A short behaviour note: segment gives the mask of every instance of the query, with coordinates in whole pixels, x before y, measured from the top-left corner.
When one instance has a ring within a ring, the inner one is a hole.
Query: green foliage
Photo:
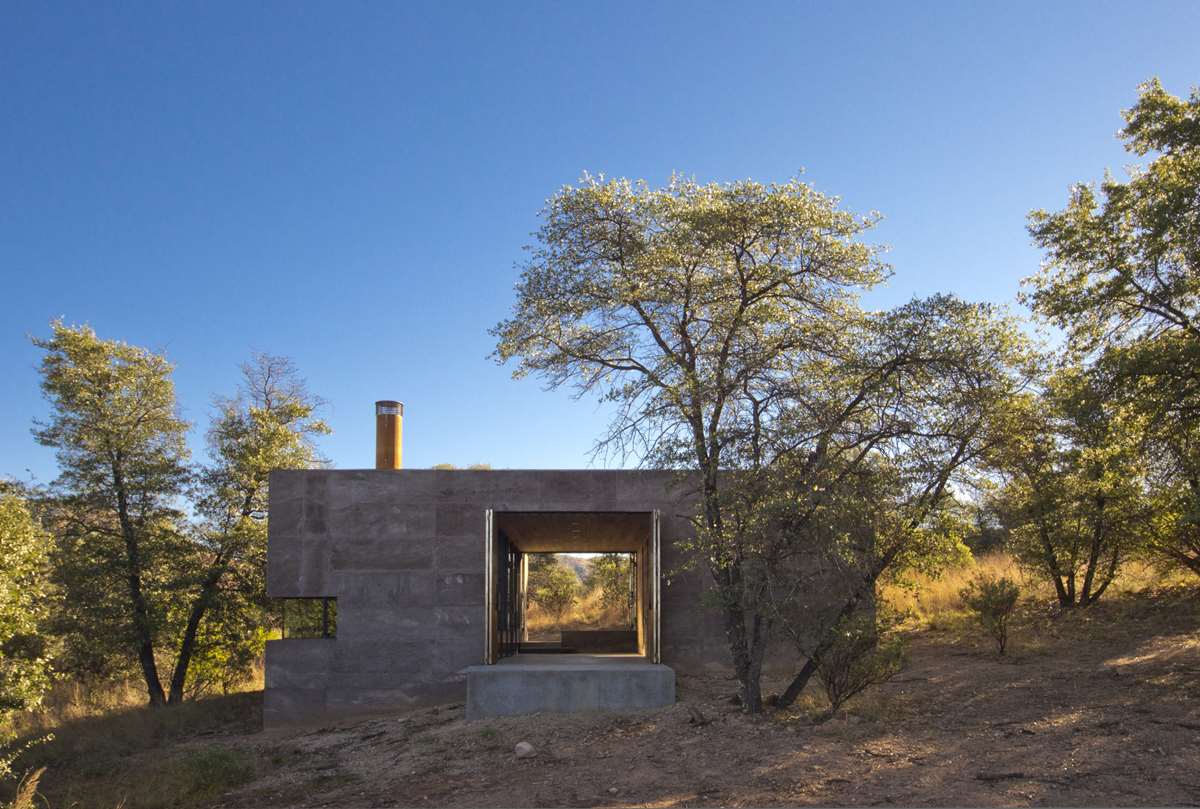
[[[587,581],[588,590],[600,589],[600,603],[604,608],[620,610],[624,620],[631,621],[630,608],[630,600],[632,567],[631,556],[623,553],[604,553],[592,559],[590,574]]]
[[[1142,550],[1150,539],[1151,517],[1145,461],[1138,441],[1142,431],[1137,415],[1108,397],[1105,380],[1093,371],[1069,366],[1050,377],[1041,396],[1015,397],[997,428],[1008,432],[994,447],[992,460],[1005,477],[1004,486],[993,496],[994,506],[1011,530],[1009,547],[1024,566],[1053,582],[1061,606],[1087,606],[1100,598],[1117,575],[1123,563]]]
[[[826,639],[842,612],[853,612],[882,571],[896,565],[920,565],[961,554],[961,542],[936,527],[951,476],[981,451],[989,412],[1020,382],[1025,345],[1016,327],[993,309],[942,296],[913,301],[890,312],[865,312],[856,297],[888,276],[877,249],[859,240],[879,218],[856,216],[799,180],[767,185],[751,181],[704,185],[677,176],[662,190],[640,182],[584,178],[580,186],[564,188],[547,203],[536,246],[522,275],[512,316],[495,327],[498,360],[518,360],[515,376],[538,374],[552,386],[566,385],[617,404],[617,416],[598,449],[633,455],[652,466],[693,471],[701,489],[694,540],[683,549],[710,570],[747,709],[759,710],[758,677],[774,623],[800,613],[804,624],[814,626],[810,596],[827,588],[809,586],[799,559],[821,554],[846,572],[843,603],[814,621]],[[797,632],[807,655],[817,650]]]
[[[556,621],[561,623],[563,616],[575,603],[578,597],[579,585],[577,576],[571,571],[556,563],[548,571],[543,583],[531,591],[530,596],[538,605],[554,616]]]
[[[44,624],[58,598],[49,576],[51,540],[31,514],[25,500],[13,491],[0,487],[0,781],[13,776],[15,763],[29,748],[53,738],[49,736],[16,744],[6,721],[13,713],[38,706],[51,681],[49,638],[45,633]],[[23,796],[32,799],[39,776],[38,772],[27,776],[18,789],[14,806],[22,805]]]
[[[1200,485],[1200,388],[1195,384],[1200,375],[1200,92],[1194,90],[1186,101],[1167,93],[1156,79],[1141,85],[1138,102],[1124,113],[1126,127],[1120,132],[1128,151],[1153,158],[1147,164],[1133,167],[1126,182],[1107,175],[1099,187],[1079,184],[1072,191],[1066,207],[1059,212],[1035,211],[1030,216],[1030,232],[1048,255],[1042,272],[1027,281],[1032,290],[1025,297],[1036,313],[1066,331],[1071,359],[1089,362],[1092,369],[1112,382],[1105,394],[1140,419],[1140,437],[1148,448],[1144,467],[1156,494],[1157,530],[1146,547],[1161,559],[1200,573]]]
[[[54,488],[59,511],[54,517],[61,541],[58,558],[68,551],[80,556],[58,570],[72,576],[61,580],[67,605],[82,619],[76,625],[104,626],[79,595],[108,590],[100,605],[116,623],[94,637],[106,639],[114,635],[139,664],[152,702],[165,701],[157,670],[154,646],[170,631],[174,602],[179,598],[174,573],[194,559],[185,536],[179,501],[191,479],[185,437],[189,425],[178,417],[170,365],[162,356],[121,342],[101,340],[89,327],[69,327],[56,320],[50,338],[33,340],[45,352],[41,365],[43,391],[51,406],[51,418],[34,432],[40,443],[55,448],[60,472]],[[90,633],[75,638],[90,647]],[[94,656],[95,648],[88,648],[84,656]]]
[[[254,763],[243,751],[225,747],[213,746],[195,751],[180,758],[180,768],[183,784],[181,791],[192,801],[203,797],[215,798],[227,790],[253,780],[255,773]]]
[[[208,435],[210,464],[197,469],[190,466],[184,439],[188,425],[177,417],[170,365],[162,356],[116,341],[101,340],[90,328],[53,323],[51,339],[33,341],[46,352],[42,363],[43,389],[52,406],[52,418],[35,432],[41,442],[57,449],[61,473],[45,509],[56,539],[53,557],[55,580],[65,597],[47,625],[63,642],[58,668],[84,678],[122,676],[140,668],[152,704],[173,703],[214,688],[225,688],[248,671],[261,651],[271,614],[264,590],[268,476],[273,469],[304,468],[322,463],[313,441],[330,430],[314,413],[319,406],[288,359],[258,353],[242,367],[243,383],[236,397],[218,399]],[[159,675],[160,662],[174,660],[166,690]]]
[[[53,598],[49,567],[50,539],[34,520],[23,500],[14,494],[0,493],[0,720],[7,712],[29,708],[38,704],[49,683],[49,665],[45,639],[41,631]]]
[[[817,677],[830,703],[830,715],[836,714],[847,701],[872,686],[886,682],[902,670],[907,661],[906,648],[903,638],[898,631],[899,615],[881,608],[877,614],[870,611],[865,611],[843,618],[835,628],[833,641],[822,654],[817,664]]]
[[[330,635],[336,635],[337,609],[337,600],[333,598],[328,599],[316,598],[289,598],[278,600],[282,611],[284,637],[313,638],[324,636],[327,627]]]
[[[201,520],[195,528],[196,545],[203,549],[203,561],[179,580],[190,596],[171,687],[173,701],[181,700],[185,690],[193,695],[218,687],[227,692],[230,685],[246,675],[262,651],[271,614],[264,583],[270,472],[277,469],[309,468],[325,463],[315,447],[315,439],[330,433],[328,426],[314,415],[323,402],[311,394],[288,358],[259,353],[242,366],[242,383],[236,397],[217,400],[216,411],[207,436],[212,463],[199,474],[197,510]]]
[[[999,655],[1005,654],[1008,638],[1008,622],[1017,604],[1020,592],[1018,585],[1008,577],[996,577],[980,574],[970,581],[960,592],[960,597],[967,608],[971,611],[987,633],[996,641]]]
[[[554,553],[531,553],[526,555],[528,570],[527,588],[530,594],[547,585],[551,571],[560,566]]]

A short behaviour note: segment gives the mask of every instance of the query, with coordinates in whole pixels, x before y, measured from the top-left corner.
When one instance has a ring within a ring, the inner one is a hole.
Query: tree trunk
[[[171,680],[168,701],[169,706],[183,703],[185,684],[199,626],[210,604],[226,568],[225,560],[219,556],[210,569],[202,583],[200,592],[193,603],[181,642],[175,668]]]
[[[1079,599],[1080,606],[1086,606],[1095,601],[1092,592],[1093,586],[1105,535],[1104,513],[1105,497],[1097,497],[1095,502],[1096,510],[1096,520],[1093,532],[1083,584]]]
[[[1069,594],[1063,582],[1063,575],[1052,545],[1049,539],[1048,530],[1044,522],[1045,516],[1043,515],[1039,529],[1039,536],[1042,542],[1043,550],[1043,557],[1054,584],[1058,600],[1061,607],[1071,607],[1073,600],[1073,596]]]
[[[820,640],[802,667],[780,697],[777,706],[780,709],[788,708],[798,698],[817,669],[821,656],[831,648],[836,639],[836,629],[842,619],[854,612],[860,603],[867,589],[874,590],[875,576],[866,576],[863,588],[855,591],[845,602],[835,617],[824,629]]]
[[[117,497],[118,517],[126,549],[127,581],[132,608],[134,629],[137,642],[138,658],[148,692],[150,706],[165,705],[165,695],[157,670],[147,604],[142,590],[139,540],[129,513],[128,497],[119,453],[111,462],[114,486]]]
[[[714,581],[722,597],[725,629],[736,677],[739,683],[743,710],[750,714],[760,714],[762,710],[761,685],[761,661],[763,652],[758,638],[748,637],[746,624],[747,616],[743,599],[743,572],[740,560],[735,557],[726,566],[710,568]],[[705,526],[716,541],[724,542],[723,523],[719,498],[718,472],[709,461],[711,457],[703,439],[703,428],[698,424],[694,424],[697,457],[704,472],[703,495]],[[761,626],[756,614],[756,635]]]
[[[746,616],[740,598],[740,570],[732,569],[714,572],[714,578],[723,598],[723,613],[726,634],[736,677],[739,683],[743,710],[753,714],[761,713],[762,709],[760,684],[754,674],[751,648],[746,631]]]

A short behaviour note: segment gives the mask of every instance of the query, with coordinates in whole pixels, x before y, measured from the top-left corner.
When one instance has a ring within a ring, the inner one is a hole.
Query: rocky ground
[[[729,700],[735,685],[726,678],[679,677],[679,705],[629,716],[539,716],[466,722],[459,704],[326,726],[242,737],[233,742],[255,752],[260,776],[216,802],[225,807],[476,806],[917,805],[1200,805],[1200,619],[1194,593],[1101,606],[1081,615],[1025,615],[1015,628],[1012,652],[1003,658],[961,633],[920,632],[912,641],[910,666],[893,681],[851,704],[844,716],[820,723],[815,703],[783,717],[748,718]],[[535,756],[519,758],[513,749],[522,740],[534,746]]]

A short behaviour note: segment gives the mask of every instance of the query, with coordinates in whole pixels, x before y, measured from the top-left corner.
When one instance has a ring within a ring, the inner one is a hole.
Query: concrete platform
[[[544,712],[559,713],[594,711],[623,711],[667,706],[675,703],[675,672],[667,666],[648,662],[644,657],[630,654],[608,654],[520,655],[505,658],[495,665],[478,665],[467,668],[466,718],[470,719]]]

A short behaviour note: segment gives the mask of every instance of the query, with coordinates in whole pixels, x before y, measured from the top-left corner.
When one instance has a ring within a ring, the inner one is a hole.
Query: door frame
[[[648,614],[644,626],[646,638],[645,655],[650,662],[661,663],[661,514],[658,508],[646,511],[651,520],[650,533],[646,545],[647,557],[639,566],[645,568],[648,587],[644,601]],[[497,663],[501,655],[499,631],[498,599],[496,589],[497,558],[499,550],[494,508],[486,508],[484,515],[484,638],[483,662],[489,665]],[[528,571],[526,554],[522,554],[519,575],[522,602],[527,596]],[[604,513],[605,510],[573,509],[557,509],[540,512],[550,514],[571,511],[587,513]],[[521,635],[524,640],[524,621],[526,603],[522,603],[520,612],[522,624]]]
[[[651,589],[650,596],[653,627],[648,657],[652,663],[661,663],[661,516],[659,510],[655,509],[651,512],[652,526],[650,544],[650,551]]]

